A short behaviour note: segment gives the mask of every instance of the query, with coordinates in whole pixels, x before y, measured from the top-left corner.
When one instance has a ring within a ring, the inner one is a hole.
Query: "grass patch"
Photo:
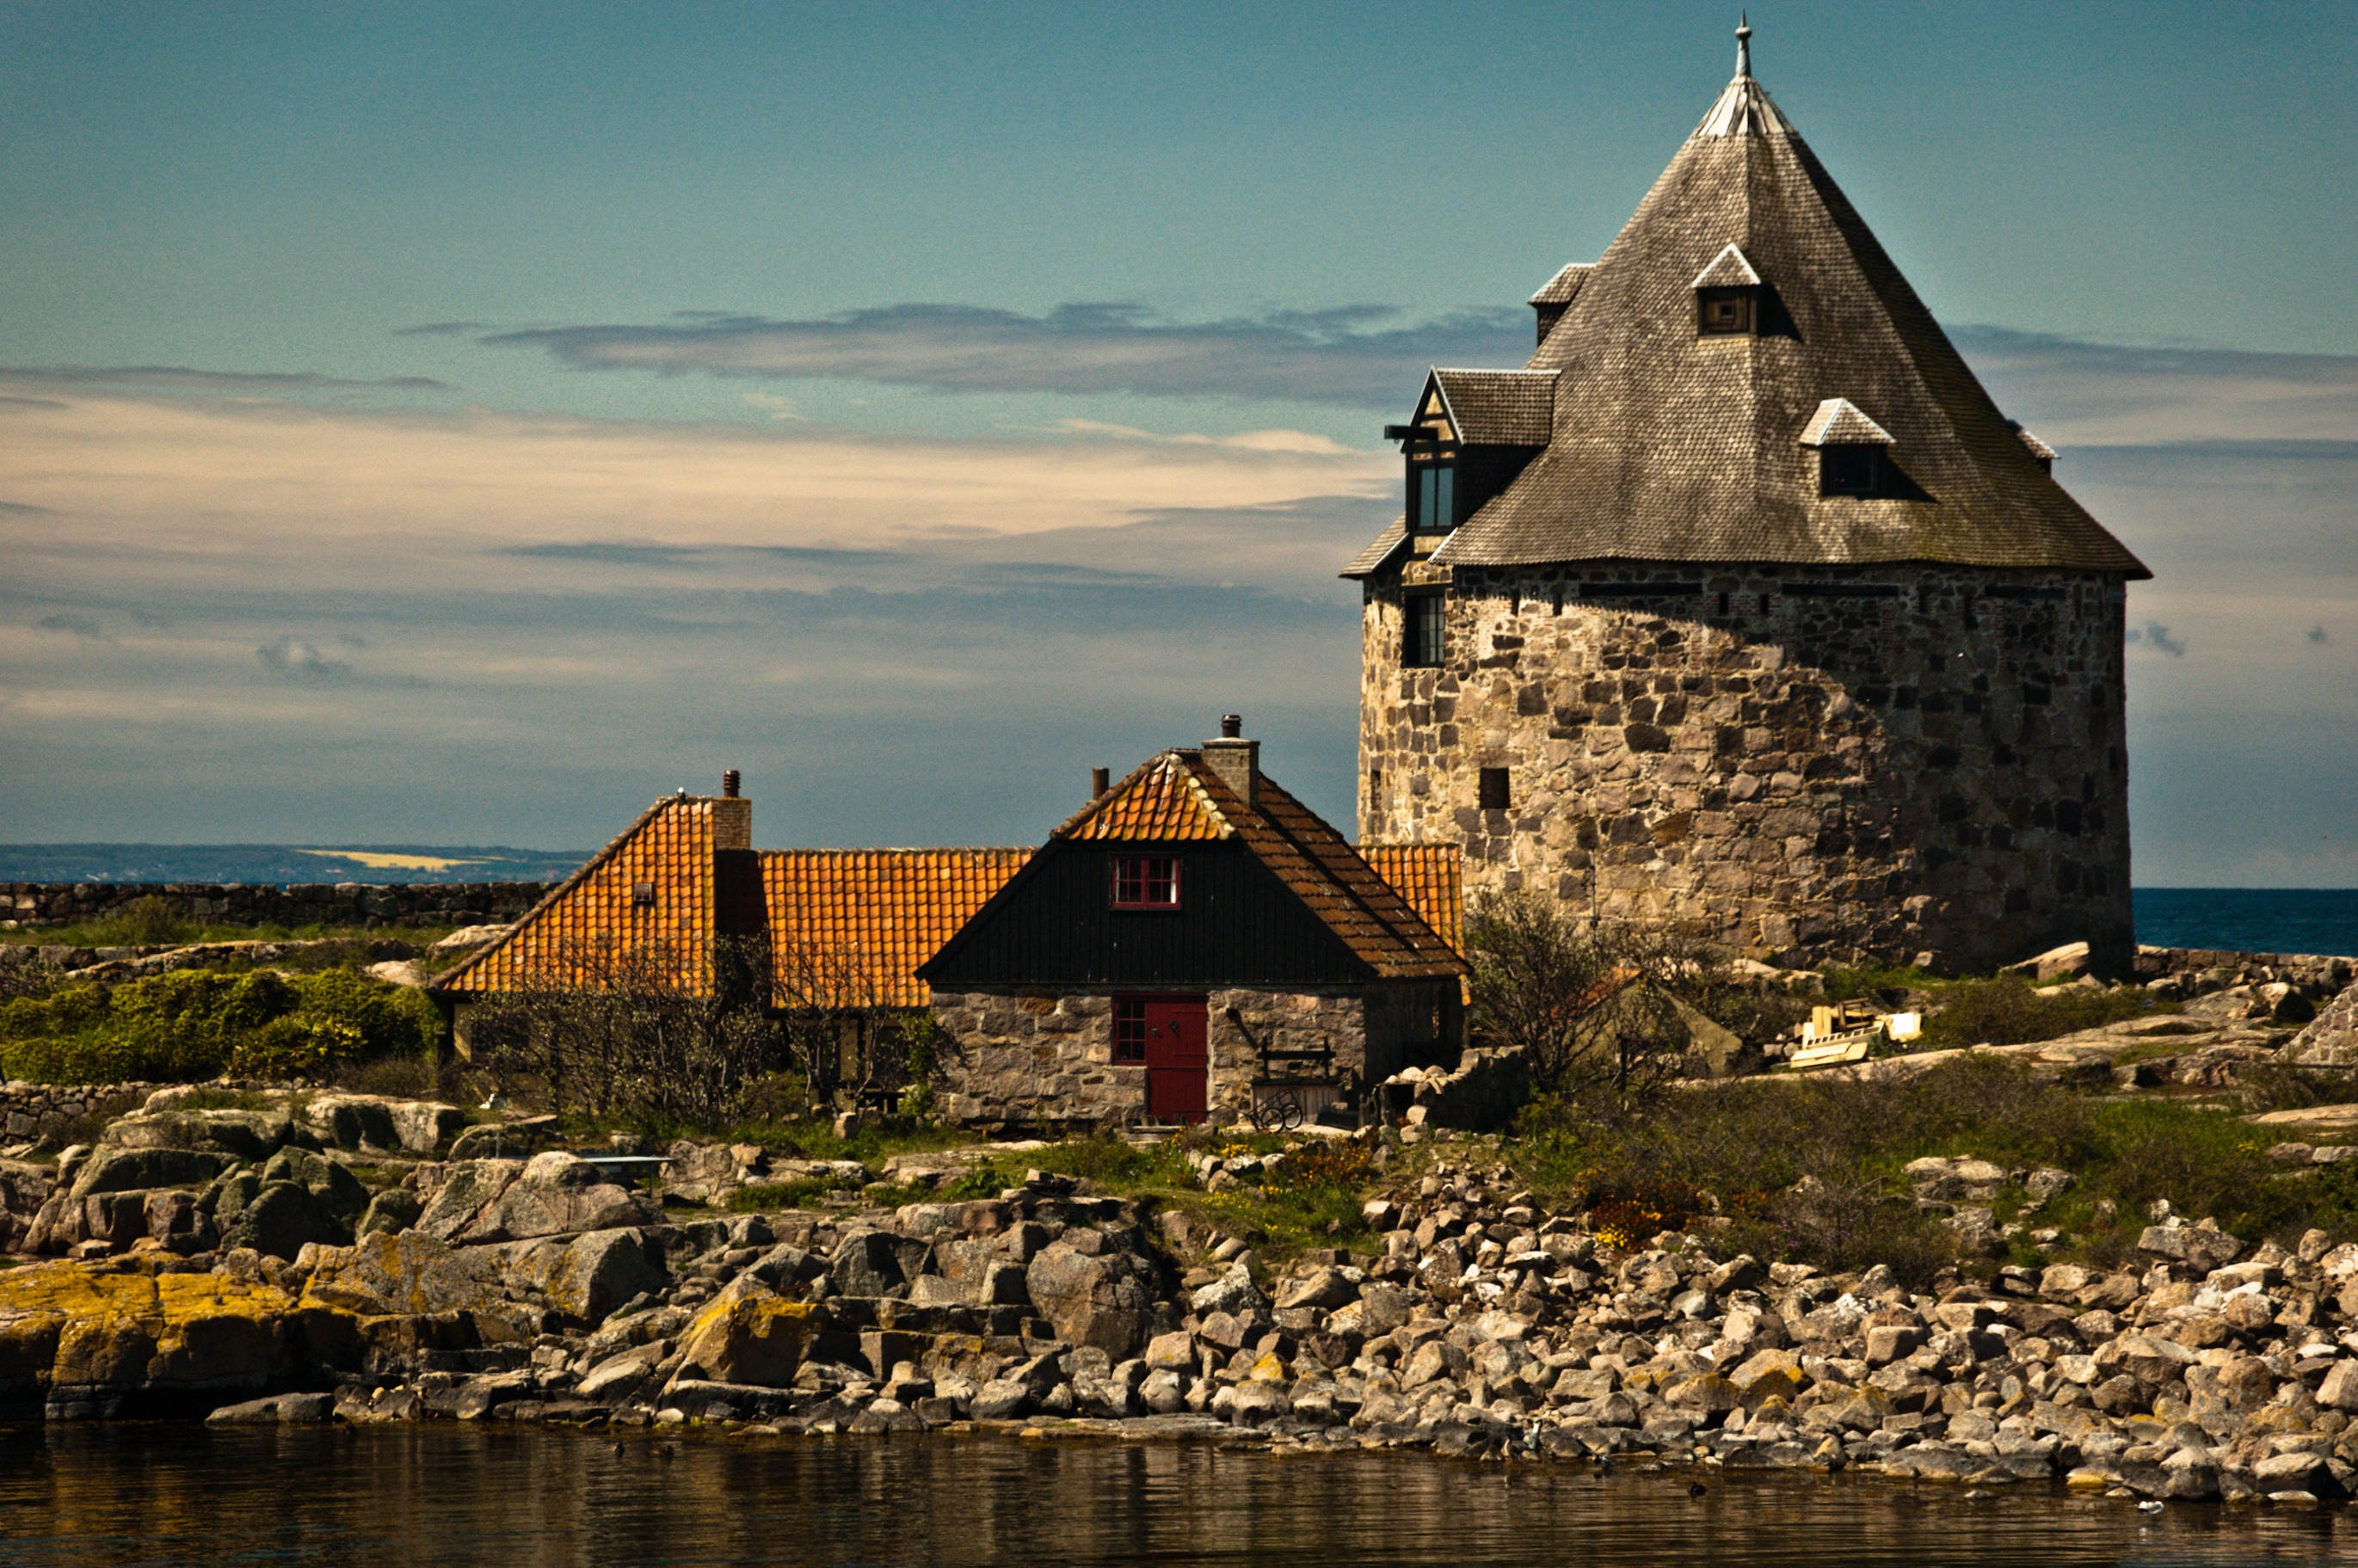
[[[2289,1243],[2312,1226],[2341,1238],[2358,1238],[2358,1171],[2333,1165],[2290,1175],[2266,1157],[2270,1139],[2232,1117],[2163,1099],[2099,1099],[2035,1077],[2016,1064],[1974,1056],[1899,1081],[1762,1080],[1680,1095],[1642,1113],[1606,1120],[1560,1103],[1528,1109],[1508,1153],[1521,1180],[1553,1201],[1587,1204],[1597,1225],[1624,1243],[1704,1219],[1723,1220],[1729,1247],[1839,1271],[1883,1262],[1917,1285],[1956,1257],[1955,1235],[1914,1206],[1902,1168],[1920,1155],[1976,1156],[2010,1169],[2061,1168],[2079,1177],[2076,1185],[2039,1209],[2033,1224],[2062,1228],[2067,1241],[2050,1255],[2017,1243],[2017,1262],[2074,1258],[2109,1266],[2129,1257],[2156,1198],[2191,1219],[2209,1216],[2250,1243],[2270,1237]],[[1993,1206],[2000,1222],[2029,1211],[2033,1200],[2019,1187],[2006,1187]]]
[[[1980,1044],[1997,1045],[2036,1043],[2147,1014],[2180,1011],[2179,1006],[2134,989],[2101,989],[2063,987],[2041,991],[2018,978],[2003,977],[1994,979],[1960,982],[1947,988],[1941,996],[1941,1011],[1925,1019],[1921,1050],[1960,1048]]]

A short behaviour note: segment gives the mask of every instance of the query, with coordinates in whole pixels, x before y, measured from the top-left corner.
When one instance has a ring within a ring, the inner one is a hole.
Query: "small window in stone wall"
[[[1437,667],[1444,662],[1445,599],[1438,592],[1412,594],[1403,600],[1404,632],[1402,664],[1410,667]]]
[[[1147,1024],[1145,1001],[1141,999],[1117,999],[1114,1005],[1113,1033],[1113,1060],[1118,1063],[1143,1063],[1146,1059]]]
[[[1505,810],[1510,807],[1509,770],[1504,767],[1483,767],[1478,772],[1477,790],[1479,808],[1486,810]]]

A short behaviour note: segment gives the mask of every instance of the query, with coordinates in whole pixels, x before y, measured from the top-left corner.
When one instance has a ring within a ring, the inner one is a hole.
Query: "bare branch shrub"
[[[783,1032],[763,1006],[769,991],[767,944],[759,939],[720,938],[698,947],[664,941],[623,946],[607,939],[568,942],[531,986],[487,998],[469,1022],[474,1059],[510,1092],[536,1099],[553,1110],[595,1121],[616,1119],[718,1128],[731,1119],[749,1084],[777,1069],[786,1059]]]
[[[1625,1104],[1648,1098],[1668,1082],[1689,1073],[1694,1037],[1692,1014],[1710,1017],[1734,990],[1719,954],[1675,934],[1588,926],[1565,916],[1551,901],[1520,892],[1486,897],[1469,914],[1466,937],[1473,962],[1471,1024],[1477,1039],[1523,1050],[1535,1082],[1545,1093],[1576,1100],[1606,1099]]]

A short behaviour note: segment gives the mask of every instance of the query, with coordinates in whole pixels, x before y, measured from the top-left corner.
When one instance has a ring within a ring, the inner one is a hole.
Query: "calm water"
[[[2153,1520],[2125,1503],[2071,1498],[2048,1487],[2007,1488],[1985,1502],[1964,1502],[1955,1489],[1868,1481],[1720,1476],[1697,1499],[1683,1471],[1599,1478],[1579,1468],[1476,1466],[1408,1454],[1288,1457],[1179,1445],[1027,1444],[1000,1439],[679,1441],[630,1434],[622,1444],[565,1432],[450,1427],[221,1432],[156,1426],[0,1429],[0,1563],[512,1564],[523,1568],[686,1563],[898,1564],[1450,1564],[1901,1565],[2320,1563],[2358,1561],[2358,1513],[2178,1508]]]
[[[2358,955],[2358,889],[2323,890],[2177,889],[2139,887],[2133,892],[2137,940],[2148,945],[2256,952]]]

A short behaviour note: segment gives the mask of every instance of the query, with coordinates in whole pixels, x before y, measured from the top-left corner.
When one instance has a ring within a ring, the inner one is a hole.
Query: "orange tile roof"
[[[658,801],[618,838],[517,922],[510,933],[438,979],[435,989],[463,995],[600,983],[633,955],[651,954],[684,991],[701,992],[710,984],[710,942],[722,935],[768,935],[773,960],[774,999],[780,1006],[826,996],[829,1006],[925,1006],[931,993],[912,973],[1027,861],[1030,849],[716,851],[713,799],[676,796]],[[759,903],[730,884],[736,867],[758,871]],[[655,889],[653,906],[637,905],[633,890],[643,882]]]
[[[621,966],[646,960],[681,989],[700,990],[709,982],[709,942],[717,933],[718,909],[713,798],[679,795],[660,799],[611,843],[521,918],[505,936],[477,953],[435,981],[437,990],[464,993],[512,990],[529,985],[591,985],[609,980]],[[634,892],[642,883],[653,888],[654,903],[639,904]]]
[[[923,1007],[930,1001],[930,989],[913,973],[1021,869],[1034,851],[1022,848],[847,850],[805,849],[759,851],[779,1005]]]
[[[1055,836],[1076,839],[1179,841],[1213,840],[1229,838],[1233,830],[1176,752],[1165,752],[1132,773],[1055,830]]]
[[[1456,845],[1363,844],[1357,847],[1361,856],[1455,952],[1464,953],[1463,853]]]

